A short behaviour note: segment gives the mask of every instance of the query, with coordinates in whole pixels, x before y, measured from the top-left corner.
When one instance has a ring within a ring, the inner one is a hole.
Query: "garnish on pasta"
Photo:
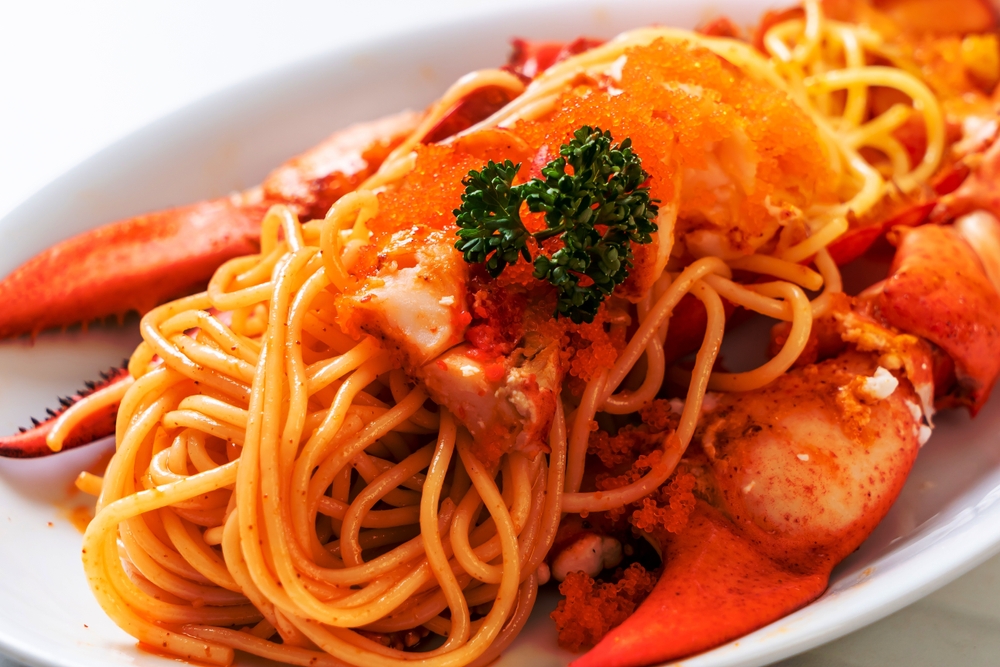
[[[649,178],[638,155],[633,152],[629,137],[615,145],[610,132],[582,125],[569,142],[560,148],[560,156],[546,164],[539,177],[517,185],[513,183],[522,165],[506,160],[500,164],[490,161],[479,171],[472,170],[463,182],[466,188],[460,208],[454,211],[459,229],[457,246],[469,263],[482,263],[494,278],[521,258],[534,264],[534,277],[551,283],[558,291],[557,316],[568,316],[574,323],[592,322],[602,301],[627,279],[633,256],[631,243],[649,244],[656,229],[657,203],[650,199],[648,187],[643,185]],[[563,245],[549,256],[540,252],[532,259],[527,242],[532,236],[538,243],[557,236]],[[520,218],[522,204],[532,213],[543,213],[547,228],[531,233]]]

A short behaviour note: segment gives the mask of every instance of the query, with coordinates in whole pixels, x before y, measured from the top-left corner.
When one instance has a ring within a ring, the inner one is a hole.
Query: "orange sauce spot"
[[[94,517],[94,511],[93,507],[86,505],[81,505],[67,509],[63,509],[61,513],[81,534],[85,532],[90,522]]]

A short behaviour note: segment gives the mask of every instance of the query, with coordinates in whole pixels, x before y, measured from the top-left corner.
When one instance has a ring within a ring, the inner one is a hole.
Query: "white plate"
[[[154,209],[220,195],[256,183],[273,166],[349,122],[428,103],[451,81],[469,70],[503,62],[509,36],[561,39],[587,34],[607,37],[629,27],[653,23],[692,26],[709,15],[701,2],[687,0],[671,3],[635,2],[562,4],[445,25],[418,34],[400,35],[296,65],[214,95],[115,144],[46,187],[0,222],[0,275],[61,238],[108,221]],[[1000,406],[993,400],[974,423],[959,413],[941,415],[936,433],[920,455],[910,479],[892,511],[864,545],[835,571],[829,592],[809,607],[738,641],[683,662],[688,667],[753,666],[775,661],[831,640],[889,614],[964,573],[1000,549]],[[0,460],[0,651],[28,664],[55,667],[166,665],[165,659],[137,651],[134,641],[106,618],[87,589],[79,559],[80,535],[67,518],[71,508],[87,500],[67,492],[77,471],[99,457],[101,446],[37,461]],[[26,341],[0,342],[0,431],[11,432],[102,369],[120,362],[139,338],[134,326],[41,336],[33,346]],[[499,664],[563,665],[571,658],[556,647],[554,625],[546,618],[556,596],[544,594],[530,624]],[[750,24],[766,3],[727,0],[713,3],[713,10]]]

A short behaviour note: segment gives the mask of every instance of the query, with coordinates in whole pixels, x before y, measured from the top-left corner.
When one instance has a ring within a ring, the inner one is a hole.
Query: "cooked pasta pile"
[[[274,207],[263,222],[261,254],[230,261],[218,270],[207,291],[157,307],[142,319],[143,342],[130,359],[131,383],[118,412],[117,450],[102,481],[86,477],[83,484],[100,490],[97,515],[84,536],[84,562],[89,582],[102,607],[124,630],[155,650],[199,662],[228,665],[238,650],[297,665],[484,665],[492,660],[517,636],[534,604],[541,566],[564,514],[607,511],[635,502],[667,483],[695,432],[706,391],[745,391],[766,385],[789,368],[806,346],[813,320],[830,306],[830,295],[842,290],[839,271],[825,248],[848,228],[848,215],[862,216],[890,193],[915,189],[936,170],[944,149],[944,126],[938,101],[924,83],[901,69],[866,64],[880,48],[877,35],[823,17],[816,2],[805,3],[805,18],[779,22],[766,34],[767,57],[747,43],[668,28],[641,28],[553,66],[527,85],[504,70],[481,71],[460,80],[434,105],[421,125],[359,190],[336,203],[326,218],[302,223],[286,208]],[[480,86],[500,86],[520,96],[452,142],[488,128],[516,128],[552,114],[581,80],[605,78],[636,50],[661,44],[708,50],[734,66],[741,76],[778,88],[817,127],[833,182],[830,196],[804,209],[798,223],[785,225],[755,252],[735,258],[707,255],[685,262],[669,256],[679,208],[667,200],[659,216],[658,279],[633,307],[637,327],[612,367],[598,369],[578,397],[558,401],[545,455],[506,452],[494,470],[476,459],[470,433],[402,370],[393,356],[371,336],[356,340],[342,333],[335,298],[353,283],[352,265],[369,240],[368,224],[379,212],[381,199],[414,169],[420,139],[458,99]],[[597,413],[633,414],[656,398],[667,377],[689,384],[678,428],[665,438],[655,463],[639,478],[614,490],[585,490],[584,472],[589,436]],[[792,325],[783,349],[763,366],[746,373],[712,372],[726,327],[723,300]],[[673,309],[689,293],[705,305],[708,327],[691,371],[666,367],[664,346]],[[924,118],[927,144],[923,159],[914,165],[892,133],[915,112]],[[873,86],[899,89],[910,100],[869,119],[867,94]],[[868,148],[887,156],[888,172],[874,168],[859,151]],[[632,390],[618,390],[636,368],[646,370]],[[735,283],[733,270],[764,277],[765,281]]]

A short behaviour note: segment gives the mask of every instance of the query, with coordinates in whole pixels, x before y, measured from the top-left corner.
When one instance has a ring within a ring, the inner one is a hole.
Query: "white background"
[[[212,2],[176,1],[19,2],[0,0],[0,218],[52,179],[105,146],[156,119],[215,90],[340,45],[484,11],[488,3],[451,0],[420,2],[381,0],[271,3],[229,0]],[[781,664],[786,667],[953,664],[971,666],[1000,664],[1000,561],[998,557],[924,600],[864,630]],[[16,667],[16,663],[0,658],[0,667]],[[518,5],[530,5],[529,0],[515,0]]]

